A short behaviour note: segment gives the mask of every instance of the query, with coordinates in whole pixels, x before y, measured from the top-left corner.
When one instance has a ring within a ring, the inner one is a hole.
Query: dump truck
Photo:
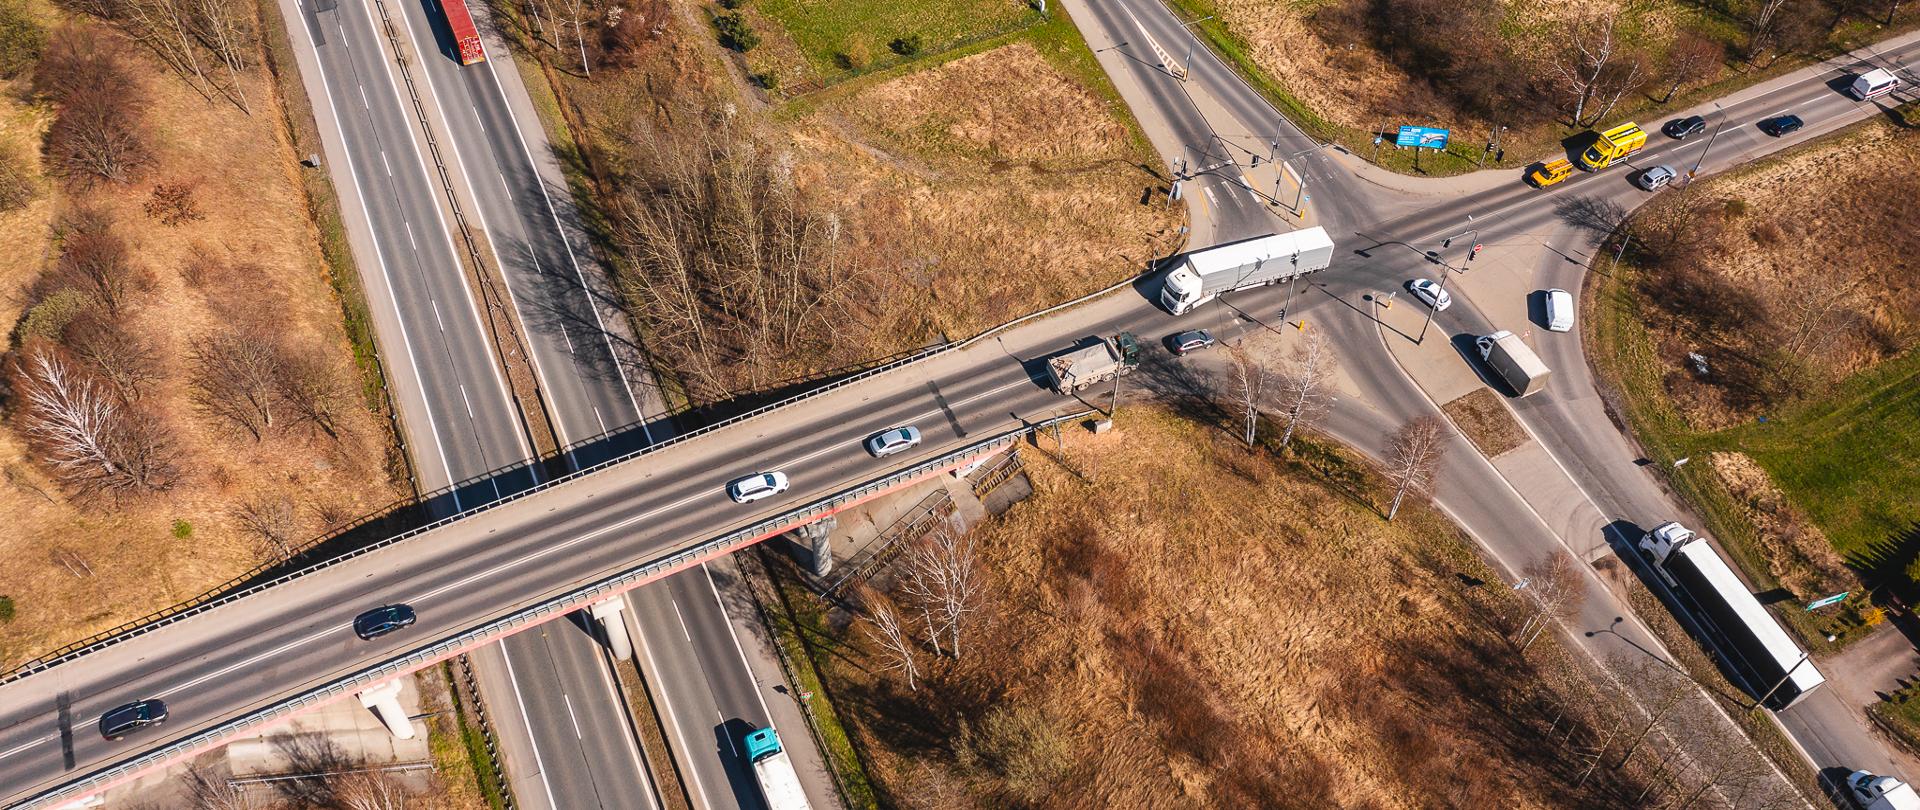
[[[1824,683],[1824,677],[1706,539],[1676,521],[1667,521],[1644,533],[1638,544],[1639,551],[1685,606],[1691,605],[1691,612],[1719,654],[1719,659],[1745,687],[1752,697],[1777,711],[1786,709]]]
[[[1896,777],[1877,775],[1861,769],[1852,773],[1846,780],[1849,795],[1861,810],[1920,810],[1920,796],[1913,788]]]
[[[1055,391],[1062,394],[1069,394],[1088,387],[1111,381],[1130,372],[1138,365],[1140,351],[1137,339],[1131,332],[1121,332],[1113,337],[1049,358],[1047,365],[1050,383]]]
[[[1559,158],[1536,165],[1538,166],[1527,174],[1527,181],[1538,189],[1564,181],[1573,171],[1570,161],[1565,158]]]
[[[447,21],[458,51],[458,55],[462,65],[471,65],[485,60],[485,53],[475,24],[468,8],[463,0],[440,0],[440,4]]]
[[[1647,143],[1647,134],[1637,124],[1628,122],[1607,130],[1599,135],[1598,140],[1580,155],[1580,167],[1587,171],[1598,171],[1619,162],[1642,149]]]
[[[1488,335],[1478,337],[1475,342],[1481,358],[1504,379],[1517,397],[1525,397],[1544,389],[1551,372],[1518,335],[1506,330],[1501,330]]]
[[[1161,303],[1171,314],[1180,315],[1215,298],[1220,294],[1283,281],[1326,268],[1332,263],[1334,244],[1323,227],[1314,228],[1253,238],[1194,251],[1180,257],[1163,285]]]
[[[797,775],[773,727],[753,729],[744,736],[745,754],[754,772],[766,805],[771,810],[809,810],[809,804]]]

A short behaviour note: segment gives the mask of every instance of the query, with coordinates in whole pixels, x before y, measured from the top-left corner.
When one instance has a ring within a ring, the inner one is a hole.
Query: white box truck
[[[1896,777],[1878,775],[1863,770],[1853,772],[1846,780],[1850,795],[1862,810],[1920,810],[1920,796],[1913,788]]]
[[[1180,315],[1211,300],[1220,294],[1283,281],[1326,268],[1332,263],[1334,244],[1323,227],[1264,236],[1193,251],[1180,257],[1165,280],[1160,302],[1171,314]]]
[[[1544,389],[1551,372],[1519,336],[1504,329],[1488,335],[1477,337],[1475,343],[1481,358],[1505,380],[1517,397],[1525,397]]]
[[[753,769],[767,807],[771,810],[809,810],[809,805],[798,777],[774,729],[769,727],[749,731],[744,738],[745,754]]]
[[[1754,695],[1776,711],[1786,709],[1824,683],[1824,678],[1805,653],[1786,633],[1708,542],[1680,523],[1668,521],[1645,533],[1637,545],[1662,580],[1696,609],[1692,612],[1706,629],[1724,664],[1734,671]]]
[[[1863,101],[1889,94],[1895,91],[1901,83],[1899,78],[1885,68],[1877,68],[1872,70],[1856,75],[1849,87],[1849,93],[1858,100]]]

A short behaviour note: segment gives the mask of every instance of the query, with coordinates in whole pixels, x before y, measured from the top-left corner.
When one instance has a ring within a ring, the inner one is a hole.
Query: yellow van
[[[1526,175],[1526,181],[1537,188],[1543,188],[1566,179],[1574,169],[1571,164],[1566,158],[1561,158],[1539,164]]]
[[[1598,140],[1580,155],[1581,168],[1591,172],[1603,169],[1642,149],[1647,141],[1647,134],[1634,123],[1628,122],[1601,133]]]

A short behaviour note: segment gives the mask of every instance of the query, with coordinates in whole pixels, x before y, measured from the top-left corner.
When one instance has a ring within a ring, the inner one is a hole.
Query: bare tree
[[[1234,405],[1242,417],[1243,439],[1249,449],[1253,449],[1256,443],[1258,418],[1261,409],[1267,406],[1272,394],[1270,390],[1273,376],[1263,359],[1248,346],[1242,344],[1229,347],[1228,353],[1232,366],[1231,393]]]
[[[1721,42],[1694,30],[1685,30],[1680,33],[1669,47],[1664,66],[1669,86],[1660,103],[1669,103],[1683,85],[1709,81],[1719,76],[1724,67],[1727,52]]]
[[[1625,767],[1653,731],[1698,691],[1692,681],[1671,663],[1639,652],[1612,654],[1606,663],[1616,683],[1614,702],[1626,708],[1639,718],[1625,738],[1626,747],[1612,769],[1619,770]]]
[[[1431,415],[1423,415],[1408,421],[1389,439],[1387,473],[1395,491],[1387,516],[1389,522],[1395,518],[1405,496],[1410,492],[1429,492],[1433,476],[1446,448],[1446,442],[1452,435],[1439,418]]]
[[[233,784],[227,776],[216,773],[213,769],[195,762],[187,767],[183,778],[187,794],[195,807],[204,810],[257,810],[266,806],[262,798],[242,786]]]
[[[30,349],[15,361],[12,375],[24,436],[61,481],[83,493],[162,489],[171,483],[171,466],[166,459],[167,441],[160,426],[118,402],[104,385],[82,371],[55,349],[43,346]]]
[[[243,76],[251,66],[251,55],[256,37],[248,7],[233,0],[190,0],[188,20],[195,38],[219,60],[228,74],[228,96],[244,113],[251,114],[250,104],[244,88]]]
[[[1612,8],[1602,13],[1578,15],[1570,22],[1564,50],[1548,64],[1550,73],[1568,94],[1572,121],[1577,126],[1590,126],[1604,118],[1626,93],[1642,83],[1646,70],[1646,58],[1627,47],[1625,40],[1618,32],[1619,8]]]
[[[903,672],[911,691],[917,691],[917,679],[919,672],[916,648],[906,624],[892,601],[876,589],[866,585],[858,593],[859,604],[865,609],[859,619],[863,624],[866,635],[880,652],[882,670]]]
[[[342,382],[344,374],[338,363],[325,354],[301,351],[284,345],[279,353],[278,372],[275,378],[276,392],[294,417],[313,426],[330,438],[338,440],[341,435],[341,418],[354,405]]]
[[[66,214],[60,221],[61,251],[53,266],[53,277],[66,285],[85,292],[95,303],[110,315],[120,315],[128,303],[131,293],[147,284],[147,276],[134,260],[129,245],[119,234],[111,217],[103,208],[80,207]]]
[[[1331,385],[1336,362],[1330,343],[1322,331],[1312,330],[1305,333],[1303,342],[1295,351],[1292,364],[1281,373],[1278,380],[1277,407],[1285,427],[1278,447],[1283,451],[1287,450],[1297,431],[1311,428],[1332,406]]]
[[[360,769],[332,776],[332,786],[337,805],[344,810],[404,810],[412,804],[411,795],[392,774],[384,770],[363,765]]]
[[[590,10],[585,0],[558,0],[567,14],[567,21],[574,27],[583,75],[590,77],[591,73],[584,33],[584,27],[591,16]]]
[[[972,615],[980,611],[985,595],[986,578],[980,567],[975,544],[970,533],[957,530],[943,521],[927,536],[908,547],[903,560],[906,570],[901,589],[920,609],[930,643],[937,654],[945,648],[956,661],[962,656],[964,631]]]
[[[262,495],[251,499],[232,509],[231,516],[244,530],[254,538],[264,557],[275,562],[286,561],[300,550],[303,535],[294,502],[284,495]]]
[[[150,160],[141,130],[141,97],[115,94],[107,85],[80,85],[59,100],[58,111],[46,139],[48,159],[54,172],[82,186],[100,180],[118,183],[129,183]]]
[[[1749,38],[1746,50],[1747,58],[1752,59],[1771,47],[1779,17],[1780,10],[1787,4],[1787,0],[1757,0],[1753,8],[1753,13],[1749,20]]]
[[[1585,596],[1586,582],[1580,573],[1573,557],[1564,550],[1557,550],[1545,558],[1536,561],[1523,570],[1526,586],[1523,590],[1530,603],[1528,617],[1514,638],[1521,642],[1520,651],[1524,652],[1551,622],[1565,618],[1573,613]]]
[[[274,427],[276,410],[280,402],[281,357],[273,342],[261,330],[242,327],[238,329],[226,329],[195,339],[190,353],[196,367],[194,402],[204,412],[227,420],[243,428],[258,442]]]
[[[130,405],[139,402],[146,389],[160,374],[159,356],[150,343],[133,335],[116,319],[96,313],[86,313],[71,321],[62,332],[63,342],[72,353],[111,386],[121,401]]]

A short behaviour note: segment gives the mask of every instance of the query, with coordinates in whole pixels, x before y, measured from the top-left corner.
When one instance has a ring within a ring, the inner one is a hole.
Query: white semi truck
[[[1334,244],[1323,227],[1316,227],[1287,233],[1268,235],[1198,250],[1180,256],[1164,283],[1160,302],[1172,314],[1181,315],[1224,293],[1280,282],[1326,268],[1332,263]]]
[[[1644,534],[1637,545],[1659,575],[1677,594],[1696,608],[1693,612],[1707,630],[1726,665],[1735,671],[1757,698],[1776,711],[1786,709],[1824,683],[1824,678],[1807,656],[1758,601],[1706,540],[1678,522],[1665,522]]]
[[[751,730],[744,737],[745,754],[753,769],[768,810],[809,810],[810,806],[796,772],[774,729],[768,727]]]
[[[1518,397],[1524,397],[1544,389],[1551,372],[1519,336],[1504,329],[1476,339],[1476,346],[1482,359],[1504,379]]]
[[[1896,777],[1878,775],[1863,770],[1853,772],[1846,781],[1849,792],[1856,805],[1865,810],[1920,810],[1920,796],[1913,788]]]

